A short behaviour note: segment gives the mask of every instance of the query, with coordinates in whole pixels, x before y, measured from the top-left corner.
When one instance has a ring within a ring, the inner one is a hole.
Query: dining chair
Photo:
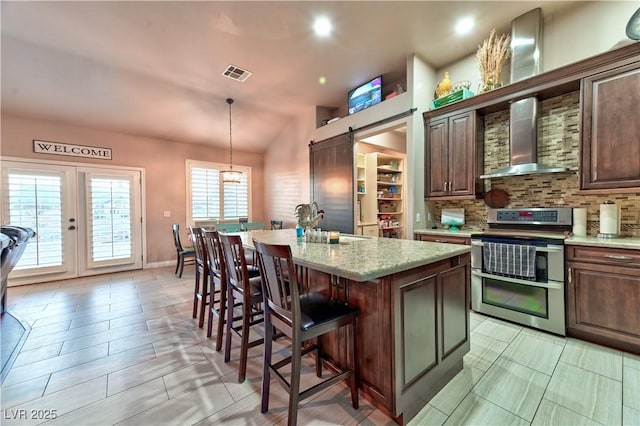
[[[220,223],[216,225],[215,226],[215,230],[221,232],[241,232],[242,230],[242,224],[238,223]]]
[[[209,267],[205,243],[202,234],[202,227],[190,227],[190,237],[193,243],[195,254],[195,281],[194,285],[193,318],[197,317],[199,312],[198,326],[202,328],[204,324],[206,306],[209,304],[208,298],[210,289],[209,288]]]
[[[195,252],[193,247],[183,247],[181,243],[178,224],[173,224],[172,229],[174,244],[177,251],[177,259],[176,268],[174,273],[178,275],[181,279],[183,273],[184,265],[187,264],[193,264],[195,261]]]
[[[299,402],[343,380],[348,378],[353,409],[358,409],[357,371],[355,366],[356,354],[356,334],[357,308],[319,293],[311,292],[300,294],[291,249],[288,245],[274,245],[263,243],[255,239],[253,241],[262,278],[262,289],[264,312],[264,349],[261,412],[266,412],[269,408],[270,381],[272,373],[289,393],[288,418],[288,425],[296,425]],[[347,365],[342,369],[322,357],[321,336],[349,325],[351,338],[348,342]],[[300,391],[301,356],[315,352],[316,375],[322,378],[322,362],[327,362],[336,373],[307,389]],[[272,364],[272,341],[274,328],[288,337],[291,341],[291,355],[277,362]],[[279,369],[291,363],[290,379],[288,381]],[[303,343],[312,340],[316,341],[303,348]]]
[[[262,222],[248,222],[242,224],[243,228],[244,231],[259,230],[265,230],[265,224]]]
[[[272,230],[276,230],[283,229],[283,221],[281,220],[271,220],[270,223],[270,229]]]
[[[225,352],[224,361],[229,362],[231,353],[232,333],[237,334],[241,339],[238,379],[239,384],[245,380],[248,354],[248,349],[263,343],[262,337],[249,342],[250,327],[262,323],[264,319],[264,314],[261,307],[262,301],[262,286],[260,276],[250,276],[241,237],[237,235],[223,234],[219,234],[228,276],[225,340]],[[241,315],[234,317],[234,305],[241,305]],[[241,320],[239,325],[234,325],[238,320]]]

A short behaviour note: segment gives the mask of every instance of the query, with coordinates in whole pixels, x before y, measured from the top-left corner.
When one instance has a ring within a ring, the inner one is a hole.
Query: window
[[[234,170],[243,171],[240,184],[223,184],[220,172],[229,168],[227,164],[211,163],[187,160],[187,216],[191,224],[197,221],[217,219],[222,220],[249,217],[251,169],[250,167],[234,166]]]
[[[16,269],[35,267],[48,267],[62,265],[63,250],[62,227],[63,173],[46,171],[40,172],[27,170],[9,169],[4,202],[8,208],[7,223],[17,226],[29,227],[36,232],[37,237],[32,239],[27,245]]]

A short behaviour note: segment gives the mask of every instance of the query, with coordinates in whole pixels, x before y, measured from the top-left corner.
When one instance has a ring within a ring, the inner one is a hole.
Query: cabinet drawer
[[[568,246],[567,257],[568,261],[577,261],[602,264],[616,265],[640,268],[640,250],[619,249],[588,246]]]
[[[470,238],[445,235],[441,236],[437,235],[415,234],[414,239],[419,241],[434,242],[442,243],[457,244],[470,245]]]

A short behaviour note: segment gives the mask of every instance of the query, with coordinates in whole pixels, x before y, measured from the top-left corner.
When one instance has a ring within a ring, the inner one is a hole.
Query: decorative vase
[[[479,83],[478,93],[482,93],[486,92],[502,87],[502,83],[499,78],[499,74],[496,78],[491,77],[483,78],[483,81]]]

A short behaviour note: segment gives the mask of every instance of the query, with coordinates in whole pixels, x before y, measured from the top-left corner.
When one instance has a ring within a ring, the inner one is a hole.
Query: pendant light
[[[640,40],[640,9],[639,7],[629,20],[626,27],[626,34],[630,39],[635,40]]]
[[[223,183],[230,183],[237,184],[241,182],[242,172],[237,170],[233,170],[232,157],[232,129],[231,110],[231,106],[234,101],[232,98],[227,98],[226,101],[229,106],[229,159],[229,170],[221,171]]]

